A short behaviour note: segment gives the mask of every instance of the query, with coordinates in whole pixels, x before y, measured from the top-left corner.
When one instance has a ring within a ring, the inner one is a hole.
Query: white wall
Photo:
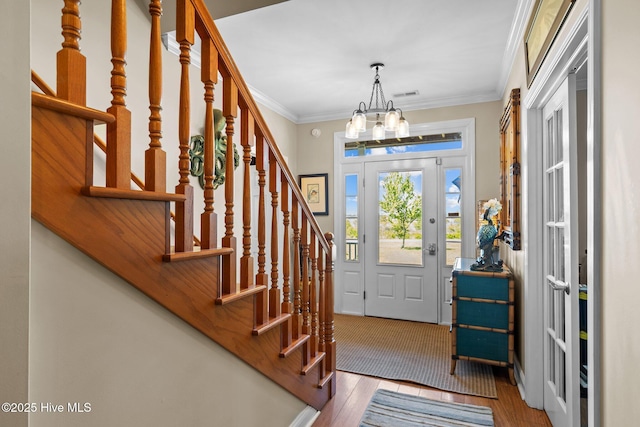
[[[30,167],[31,148],[30,143],[29,36],[30,31],[29,2],[4,2],[0,16],[0,39],[7,42],[0,59],[0,177],[3,204],[0,214],[0,402],[25,402],[29,401],[27,380],[28,370],[29,307],[30,195],[31,178]],[[5,413],[0,410],[0,425],[13,427],[27,426],[28,418],[26,414]]]
[[[603,116],[602,143],[603,189],[602,212],[603,216],[602,303],[602,368],[603,426],[632,425],[640,418],[640,405],[636,402],[640,392],[640,383],[634,368],[640,359],[640,335],[635,328],[640,322],[640,312],[638,305],[640,290],[637,279],[640,275],[640,186],[640,168],[637,163],[640,158],[640,146],[637,141],[640,130],[640,87],[637,82],[640,57],[637,53],[640,42],[640,3],[634,0],[602,1],[602,98]]]
[[[36,402],[50,402],[67,406],[67,402],[91,403],[91,412],[54,414],[39,411],[31,416],[31,426],[176,426],[180,425],[269,426],[277,427],[288,425],[306,405],[122,280],[74,248],[40,224],[32,221],[32,277],[30,329],[30,400]]]

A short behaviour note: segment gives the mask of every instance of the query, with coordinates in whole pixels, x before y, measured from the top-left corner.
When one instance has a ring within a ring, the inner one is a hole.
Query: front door
[[[428,159],[400,160],[377,162],[367,162],[365,166],[364,197],[366,206],[364,243],[365,247],[365,315],[407,320],[438,323],[437,244],[438,240],[437,177],[435,157]]]
[[[579,387],[578,316],[578,260],[577,167],[575,76],[571,73],[543,109],[544,122],[543,141],[544,177],[543,196],[545,233],[543,238],[545,279],[544,290],[544,408],[554,426],[578,426],[580,422],[579,403],[580,391]]]

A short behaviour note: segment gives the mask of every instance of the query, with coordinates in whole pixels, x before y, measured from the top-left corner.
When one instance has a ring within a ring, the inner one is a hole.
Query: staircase
[[[113,0],[111,22],[111,91],[113,98],[106,112],[86,107],[86,62],[91,60],[80,53],[80,0],[64,0],[62,15],[63,48],[57,53],[57,94],[34,72],[31,78],[43,93],[32,92],[32,217],[232,353],[316,409],[321,409],[336,390],[333,308],[333,235],[322,233],[215,26],[203,0],[177,0],[176,38],[180,46],[179,158],[168,160],[162,145],[162,75],[160,21],[163,7],[160,0],[149,1],[151,21],[149,91],[149,145],[144,153],[131,153],[131,114],[126,105],[126,0]],[[205,107],[204,212],[194,213],[194,189],[189,180],[190,56],[196,33],[202,41],[201,82]],[[238,121],[241,165],[234,171],[233,149],[227,149],[224,191],[214,192],[214,91],[223,108],[228,148],[234,145]],[[94,186],[94,151],[97,146],[106,152],[106,187]],[[145,182],[131,174],[131,155],[145,158]],[[178,164],[179,179],[173,193],[167,192],[167,164]],[[106,144],[94,135],[94,124],[107,124]],[[214,212],[214,195],[224,194],[225,213]],[[194,236],[194,215],[200,215],[199,236]],[[242,236],[234,236],[234,223],[241,223]],[[255,198],[250,187],[257,178],[259,191]],[[224,236],[217,236],[218,222],[224,222]],[[252,215],[257,215],[257,230],[252,229]],[[235,203],[236,189],[241,190],[242,199]],[[131,181],[142,187],[132,191]],[[257,249],[251,244],[257,234]]]

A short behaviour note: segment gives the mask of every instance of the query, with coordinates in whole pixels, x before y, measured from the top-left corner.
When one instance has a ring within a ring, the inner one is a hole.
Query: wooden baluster
[[[289,227],[290,223],[289,200],[289,185],[283,172],[281,177],[282,187],[281,209],[283,214],[283,258],[282,262],[283,282],[283,292],[282,313],[291,313],[292,311],[290,279],[290,268],[291,264],[290,257]]]
[[[80,105],[86,105],[86,59],[80,51],[79,42],[81,38],[81,21],[79,9],[80,0],[65,0],[61,20],[62,33],[64,40],[62,44],[62,48],[57,54],[56,60],[57,68],[57,84],[56,91],[58,97]]]
[[[256,284],[268,286],[268,278],[265,267],[266,263],[266,224],[265,201],[266,171],[266,154],[264,137],[258,128],[256,136],[256,168],[258,175],[259,196],[258,205],[258,272],[256,275]],[[267,291],[256,294],[256,325],[260,325],[267,322],[268,312],[268,305]]]
[[[317,355],[318,333],[317,290],[316,275],[317,271],[316,242],[316,235],[312,230],[310,237],[310,249],[309,253],[311,264],[311,268],[309,288],[309,296],[310,316],[311,326],[310,349],[311,357],[315,357]]]
[[[319,337],[318,349],[321,353],[326,351],[325,344],[325,325],[326,309],[325,307],[326,301],[324,277],[325,273],[324,268],[324,261],[325,257],[322,246],[319,244],[318,258],[317,256],[319,280],[318,307],[319,324],[318,339]],[[326,374],[326,366],[324,362],[319,365],[319,377],[323,379]]]
[[[325,323],[324,327],[325,337],[326,367],[327,371],[336,373],[336,344],[334,334],[334,301],[333,292],[334,274],[333,253],[334,237],[332,233],[325,233],[325,237],[329,245],[329,249],[326,256],[325,292],[324,290],[325,300]],[[334,376],[331,382],[330,396],[333,397],[336,391],[336,381]]]
[[[273,318],[280,316],[281,312],[281,300],[280,291],[278,288],[278,250],[279,246],[278,241],[278,199],[280,188],[280,168],[272,152],[269,150],[269,188],[271,195],[272,216],[271,235],[271,287],[269,291],[269,315]]]
[[[150,53],[149,66],[149,108],[150,112],[148,129],[150,141],[149,146],[145,153],[145,191],[166,192],[166,154],[162,149],[161,141],[162,135],[161,105],[162,93],[162,51],[160,18],[162,13],[162,7],[161,0],[150,0],[149,9],[151,17]]]
[[[106,186],[121,189],[131,189],[131,113],[126,107],[126,83],[125,60],[127,45],[127,27],[126,0],[112,0],[111,21],[111,48],[113,68],[111,72],[111,86],[112,100],[107,112],[115,116],[116,121],[108,124],[107,129],[106,176]]]
[[[246,289],[254,287],[254,260],[251,254],[251,176],[250,178],[251,148],[254,144],[255,130],[254,120],[245,102],[242,102],[241,109],[241,142],[243,149],[244,175],[243,188],[243,255],[240,261],[240,285],[242,289]]]
[[[307,219],[303,212],[302,217],[301,246],[302,244],[302,291],[301,298],[302,320],[303,320],[302,327],[302,334],[310,334],[309,301],[309,285],[308,262],[309,252],[308,231]]]
[[[214,185],[213,185],[215,165],[215,128],[213,108],[214,94],[214,86],[217,81],[218,74],[217,70],[218,58],[218,53],[211,39],[207,37],[202,39],[202,55],[201,78],[204,85],[205,115],[204,140],[204,210],[201,216],[201,248],[206,249],[217,248],[217,215],[214,211]]]
[[[190,160],[188,152],[190,141],[190,82],[189,77],[190,51],[195,39],[195,13],[192,3],[187,0],[177,0],[177,21],[176,38],[180,45],[181,76],[179,110],[179,145],[180,149],[179,162],[179,172],[180,176],[179,183],[175,188],[176,194],[184,194],[187,199],[183,202],[176,202],[175,229],[176,229],[175,246],[176,252],[185,252],[193,250],[193,188],[190,184],[189,178],[190,168]]]
[[[294,253],[293,268],[294,305],[293,310],[292,323],[293,339],[298,339],[302,333],[301,298],[301,286],[300,279],[301,275],[300,266],[300,238],[299,217],[298,202],[296,198],[292,198],[292,217],[293,239],[293,249]]]
[[[281,209],[283,216],[283,255],[282,264],[283,286],[282,293],[283,291],[282,313],[291,313],[292,310],[290,280],[290,254],[289,231],[290,220],[289,203],[290,198],[288,182],[283,171],[280,178],[282,186]],[[288,319],[288,325],[281,328],[281,343],[283,348],[287,347],[291,344],[294,331],[293,319]]]
[[[234,120],[237,115],[238,103],[238,91],[235,83],[229,74],[225,72],[223,75],[223,115],[226,119],[226,135],[227,139],[225,177],[225,235],[222,240],[222,246],[233,249],[233,254],[223,258],[223,292],[226,294],[232,294],[237,293],[237,282],[236,278],[237,270],[237,240],[233,233],[234,221],[234,147],[233,139],[234,131]]]

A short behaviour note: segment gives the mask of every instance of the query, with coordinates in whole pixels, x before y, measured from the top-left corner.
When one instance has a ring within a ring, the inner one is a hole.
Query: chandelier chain
[[[385,109],[387,105],[382,87],[380,81],[380,77],[378,72],[378,68],[379,67],[375,66],[376,72],[368,109],[368,110],[372,110],[374,95],[375,93],[375,107],[374,111],[376,110]]]

